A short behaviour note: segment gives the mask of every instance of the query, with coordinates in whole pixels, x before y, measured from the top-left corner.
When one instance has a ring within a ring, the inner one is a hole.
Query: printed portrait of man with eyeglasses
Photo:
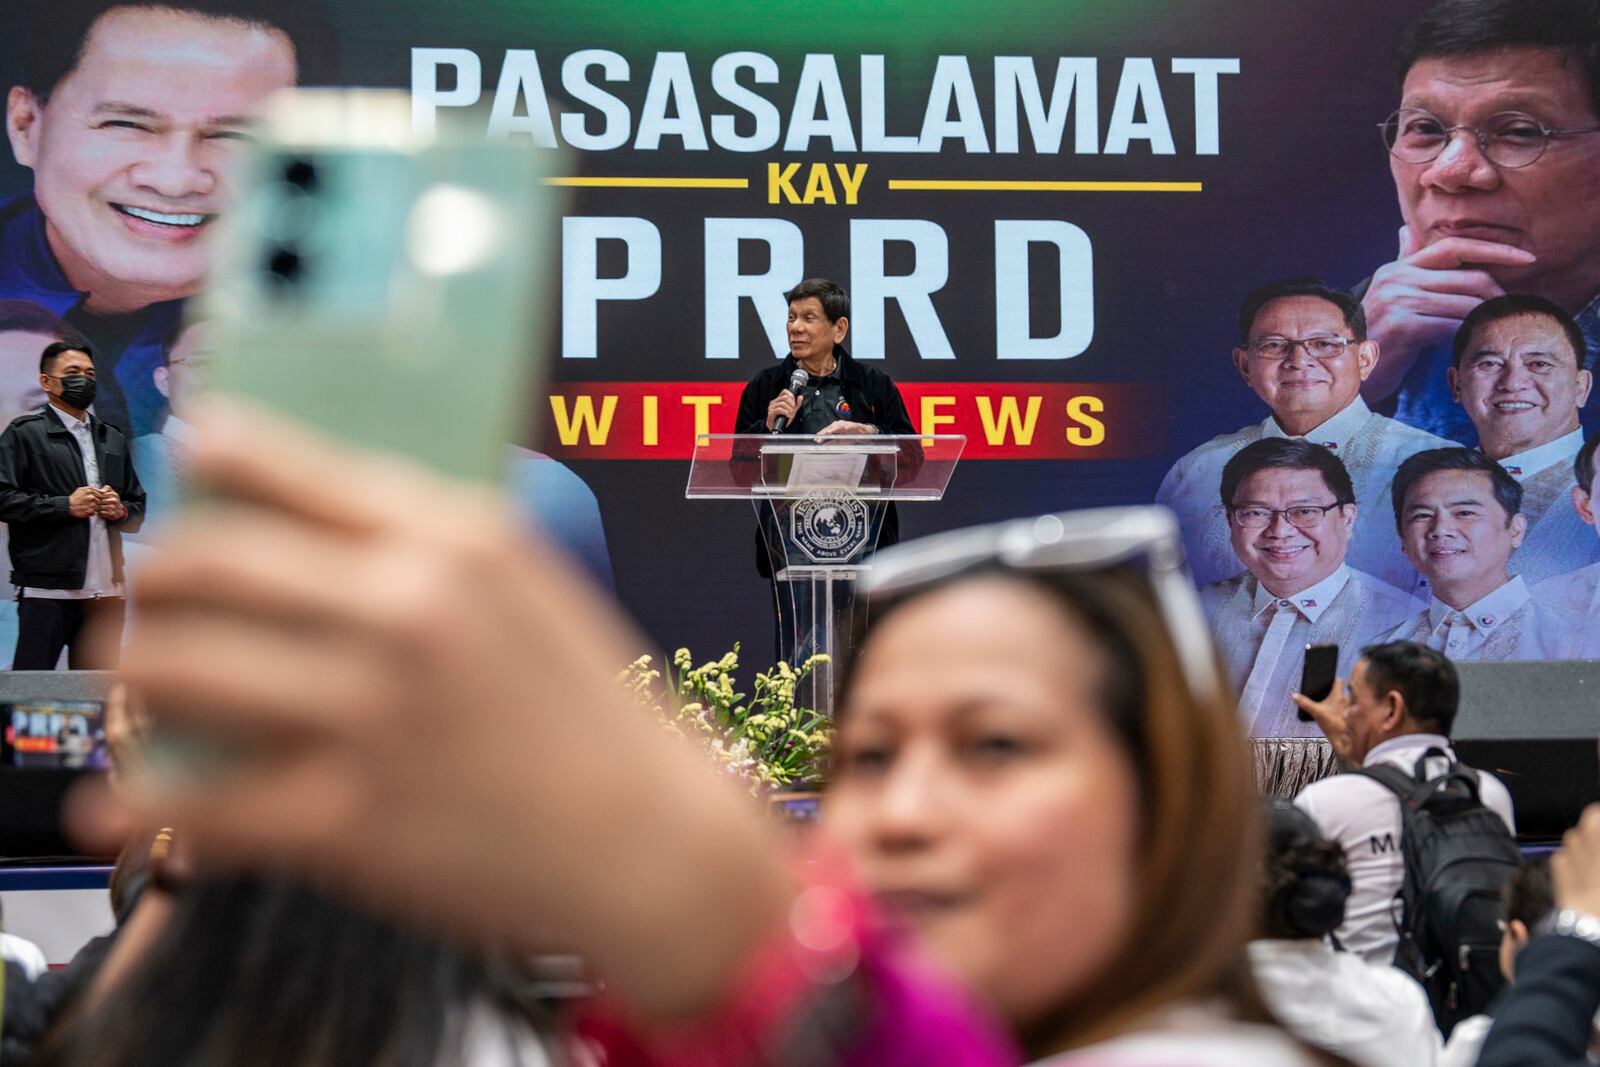
[[[1600,123],[1600,9],[1585,0],[1442,0],[1411,25],[1401,43],[1397,67],[1402,81],[1398,109],[1379,125],[1397,193],[1402,221],[1398,254],[1357,289],[1384,357],[1363,388],[1368,402],[1410,424],[1466,445],[1478,443],[1477,429],[1452,399],[1446,379],[1452,335],[1478,303],[1509,292],[1548,298],[1576,319],[1585,339],[1580,366],[1591,368],[1600,352]],[[1600,409],[1585,408],[1585,425],[1600,426]]]
[[[1321,736],[1317,725],[1298,721],[1290,695],[1298,689],[1307,644],[1338,644],[1340,676],[1347,677],[1362,648],[1416,613],[1422,605],[1416,598],[1348,565],[1346,559],[1359,511],[1348,470],[1332,451],[1316,443],[1290,438],[1269,438],[1249,444],[1228,460],[1221,477],[1220,498],[1227,514],[1232,548],[1246,573],[1205,586],[1200,595],[1252,737]]]
[[[1584,617],[1532,597],[1526,580],[1510,573],[1510,562],[1526,536],[1522,486],[1495,460],[1475,449],[1456,447],[1420,452],[1401,465],[1391,488],[1404,550],[1429,581],[1431,600],[1417,615],[1383,637],[1383,641],[1413,641],[1427,645],[1454,660],[1532,660],[1600,657],[1600,632],[1585,623]]]
[[[0,519],[8,524],[12,582],[18,587],[18,637],[12,664],[15,670],[53,670],[65,649],[71,670],[116,668],[126,605],[122,533],[136,530],[144,518],[145,495],[131,461],[126,434],[92,414],[99,377],[91,348],[74,341],[56,341],[45,346],[38,361],[38,380],[49,402],[12,420],[0,435]]]
[[[1360,396],[1361,385],[1383,358],[1380,346],[1369,338],[1361,306],[1353,296],[1311,279],[1293,279],[1264,286],[1245,297],[1239,313],[1239,344],[1232,350],[1235,369],[1270,410],[1268,418],[1206,442],[1179,459],[1163,480],[1155,500],[1178,513],[1184,532],[1186,553],[1197,584],[1204,585],[1237,575],[1245,568],[1235,551],[1227,512],[1216,496],[1224,465],[1245,446],[1264,439],[1299,438],[1328,450],[1341,461],[1352,483],[1357,511],[1349,557],[1354,567],[1411,594],[1419,587],[1419,576],[1402,553],[1395,532],[1388,490],[1395,471],[1408,455],[1449,443],[1370,410]]]

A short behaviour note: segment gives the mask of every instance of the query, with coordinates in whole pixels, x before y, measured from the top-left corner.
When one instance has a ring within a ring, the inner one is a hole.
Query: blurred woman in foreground
[[[633,709],[610,679],[638,646],[621,622],[488,500],[387,459],[343,452],[249,411],[225,408],[202,420],[192,472],[231,501],[177,530],[137,591],[142,623],[125,657],[127,677],[149,695],[167,753],[135,793],[136,815],[178,823],[211,862],[297,870],[380,909],[468,939],[536,952],[556,935],[607,976],[635,1031],[662,1038],[646,1056],[686,1063],[801,1062],[781,1037],[801,1033],[835,1063],[999,1063],[1008,1055],[884,939],[844,876],[825,864],[797,881],[770,827]],[[920,931],[932,953],[999,1010],[1035,1057],[1084,1050],[1085,1063],[1300,1065],[1315,1058],[1267,1022],[1244,965],[1258,837],[1245,742],[1221,689],[1167,516],[1141,509],[1106,528],[1070,529],[1058,519],[952,535],[878,557],[871,626],[844,690],[837,776],[826,824],[877,899]],[[116,812],[82,810],[79,823],[111,836],[127,828]]]
[[[1217,676],[1168,515],[1149,508],[1048,517],[928,538],[879,557],[868,581],[871,623],[842,684],[833,780],[824,820],[884,905],[909,919],[933,953],[1005,1015],[1033,1057],[1083,1048],[1086,1063],[1307,1063],[1298,1045],[1269,1024],[1244,965],[1243,948],[1253,920],[1259,827],[1247,748]]]

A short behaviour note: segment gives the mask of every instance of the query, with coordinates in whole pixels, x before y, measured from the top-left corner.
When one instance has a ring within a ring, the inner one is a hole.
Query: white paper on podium
[[[858,487],[867,462],[867,456],[859,453],[828,454],[824,452],[809,451],[795,454],[786,484],[786,490],[837,488],[853,490]]]

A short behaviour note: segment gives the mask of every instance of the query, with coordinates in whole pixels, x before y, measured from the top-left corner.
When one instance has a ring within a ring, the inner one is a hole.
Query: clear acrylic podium
[[[936,501],[941,499],[967,439],[961,435],[842,435],[823,437],[795,435],[701,435],[697,440],[685,496],[689,499],[751,499],[778,585],[780,625],[793,629],[785,634],[797,665],[817,652],[828,655],[829,662],[811,674],[796,700],[832,715],[834,666],[848,649],[841,647],[837,621],[851,610],[856,580],[869,568],[888,504],[893,501]]]

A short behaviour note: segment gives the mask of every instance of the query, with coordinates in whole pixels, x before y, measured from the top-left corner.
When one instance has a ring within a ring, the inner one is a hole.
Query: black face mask
[[[60,377],[62,389],[60,396],[62,402],[79,410],[87,409],[94,401],[96,390],[96,380],[86,375],[77,374]]]

